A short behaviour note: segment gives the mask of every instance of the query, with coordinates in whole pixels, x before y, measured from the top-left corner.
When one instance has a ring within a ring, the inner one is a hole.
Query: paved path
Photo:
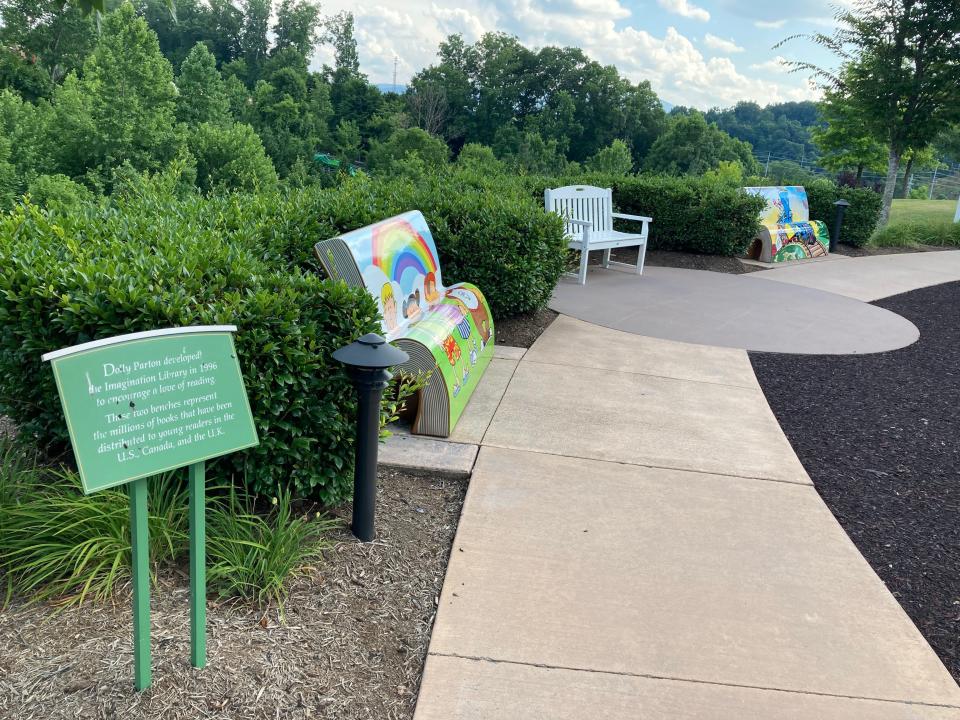
[[[893,313],[835,293],[764,278],[789,280],[789,270],[777,270],[738,275],[649,266],[641,277],[629,272],[591,268],[586,287],[566,278],[560,282],[549,305],[554,310],[595,324],[647,336],[693,343],[760,351],[824,354],[845,354],[887,351],[914,343],[920,334],[912,323]],[[807,277],[812,283],[817,271],[831,277],[858,265],[859,260],[810,263]]]
[[[769,410],[744,351],[689,345],[620,332],[561,316],[519,361],[483,437],[444,583],[415,720],[577,720],[595,718],[662,720],[794,720],[814,718],[861,720],[960,719],[960,689],[821,501]]]
[[[843,295],[867,302],[931,285],[960,280],[960,251],[935,251],[937,252],[910,253],[854,258],[847,258],[842,262],[788,264],[784,267],[743,276],[750,279],[772,280]]]

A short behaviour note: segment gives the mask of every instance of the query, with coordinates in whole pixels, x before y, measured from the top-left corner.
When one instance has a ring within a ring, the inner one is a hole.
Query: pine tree
[[[176,112],[178,120],[191,126],[196,126],[202,123],[222,124],[231,120],[229,101],[222,78],[216,67],[216,59],[203,43],[196,43],[182,63],[177,83],[178,92]]]

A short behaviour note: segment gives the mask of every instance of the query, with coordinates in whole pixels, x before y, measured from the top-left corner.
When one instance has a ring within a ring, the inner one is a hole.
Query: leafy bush
[[[909,192],[908,198],[912,199],[927,200],[930,194],[930,186],[925,184],[912,188]]]
[[[420,162],[425,169],[437,169],[446,164],[450,151],[442,139],[434,136],[419,128],[409,128],[396,131],[384,142],[373,141],[367,160],[372,173],[397,174],[401,165],[412,157]]]
[[[198,185],[202,191],[219,190],[269,190],[277,184],[277,175],[260,139],[252,127],[240,123],[223,126],[204,122],[188,134],[187,145],[196,161]]]
[[[319,561],[321,552],[324,548],[323,536],[336,522],[321,517],[297,516],[293,512],[291,495],[282,491],[273,499],[274,505],[268,514],[258,513],[252,498],[240,496],[232,489],[226,497],[213,500],[208,507],[207,532],[207,577],[209,585],[224,597],[236,597],[261,607],[273,604],[282,609],[289,592],[288,585],[291,580],[304,573],[312,562]]]
[[[505,317],[537,309],[547,303],[564,268],[566,250],[560,219],[544,213],[522,185],[505,176],[489,177],[466,172],[422,176],[416,183],[408,178],[381,178],[359,177],[345,180],[338,189],[308,188],[288,194],[283,200],[258,197],[232,199],[232,204],[243,203],[245,212],[236,216],[248,221],[249,202],[261,208],[261,221],[240,227],[231,224],[231,229],[247,237],[247,245],[257,247],[276,264],[295,264],[310,270],[318,270],[312,249],[315,242],[414,209],[421,210],[432,228],[446,284],[464,281],[476,283],[487,297],[495,317]]]
[[[850,204],[846,211],[840,235],[840,242],[858,247],[867,243],[877,226],[882,205],[882,196],[870,189],[843,187],[839,187],[834,183],[825,179],[820,179],[804,186],[807,193],[809,203],[810,219],[824,220],[832,233],[836,208],[833,204],[840,198],[846,199]]]
[[[149,192],[109,206],[91,206],[65,216],[52,216],[29,204],[0,219],[0,413],[9,415],[27,436],[33,436],[54,455],[66,450],[68,439],[51,372],[40,361],[40,353],[99,338],[161,327],[236,323],[238,351],[261,445],[230,456],[225,465],[246,473],[254,492],[275,493],[278,488],[292,487],[297,494],[334,504],[349,495],[351,483],[354,392],[341,367],[330,356],[334,349],[377,327],[375,303],[367,294],[282,263],[271,264],[271,255],[249,244],[250,236],[233,230],[263,222],[264,213],[275,218],[284,209],[276,195],[262,198],[262,205],[206,200],[195,196],[183,201]],[[223,221],[229,211],[232,228]]]
[[[0,570],[6,577],[9,595],[14,593],[38,599],[54,599],[63,605],[80,604],[86,599],[105,600],[130,576],[129,498],[125,488],[110,489],[84,496],[78,475],[72,472],[60,473],[40,469],[20,458],[17,466],[3,470],[5,490],[0,496]],[[149,481],[148,526],[151,561],[161,565],[183,555],[188,546],[187,496],[182,483],[172,472]],[[12,456],[9,450],[0,452],[5,460]]]
[[[633,169],[633,159],[629,148],[623,140],[617,139],[608,146],[599,150],[596,154],[587,159],[585,166],[589,171],[613,175],[627,175]]]
[[[901,224],[889,225],[877,231],[869,241],[870,245],[879,247],[923,245],[960,247],[960,223],[938,222],[907,222]]]
[[[27,191],[32,201],[36,204],[61,213],[72,211],[80,205],[93,199],[93,193],[84,186],[61,174],[53,175],[40,175],[29,184]]]

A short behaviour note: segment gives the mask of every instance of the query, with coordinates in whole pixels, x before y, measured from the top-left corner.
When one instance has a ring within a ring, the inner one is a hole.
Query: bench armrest
[[[652,217],[640,216],[613,212],[612,215],[613,218],[627,220],[647,222],[652,222]]]
[[[592,222],[576,219],[563,217],[564,222],[569,224],[591,229],[594,227]]]

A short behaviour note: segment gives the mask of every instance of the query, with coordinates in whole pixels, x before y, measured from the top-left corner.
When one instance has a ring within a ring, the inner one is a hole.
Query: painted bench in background
[[[825,222],[809,219],[809,205],[805,189],[799,185],[778,187],[745,187],[744,191],[763,198],[767,204],[760,216],[761,228],[747,252],[750,258],[764,262],[775,263],[824,256],[829,252],[829,236]]]
[[[586,284],[589,251],[604,250],[602,266],[606,268],[611,264],[634,268],[637,274],[642,274],[651,217],[630,215],[613,212],[612,189],[589,186],[566,186],[558,188],[545,190],[545,209],[561,216],[565,220],[568,248],[580,251],[578,282],[582,285]],[[617,248],[638,246],[638,259],[635,266],[610,260],[611,250]],[[640,224],[640,231],[631,233],[621,232],[614,229],[614,219],[633,221]]]
[[[444,287],[436,247],[425,218],[419,211],[412,211],[319,243],[315,247],[315,252],[328,275],[352,286],[363,286],[376,301],[383,318],[382,326],[385,337],[410,355],[410,360],[397,370],[410,373],[431,372],[426,387],[420,391],[413,433],[447,437],[453,430],[480,378],[492,358],[494,346],[494,326],[488,303],[479,289],[468,282]]]

